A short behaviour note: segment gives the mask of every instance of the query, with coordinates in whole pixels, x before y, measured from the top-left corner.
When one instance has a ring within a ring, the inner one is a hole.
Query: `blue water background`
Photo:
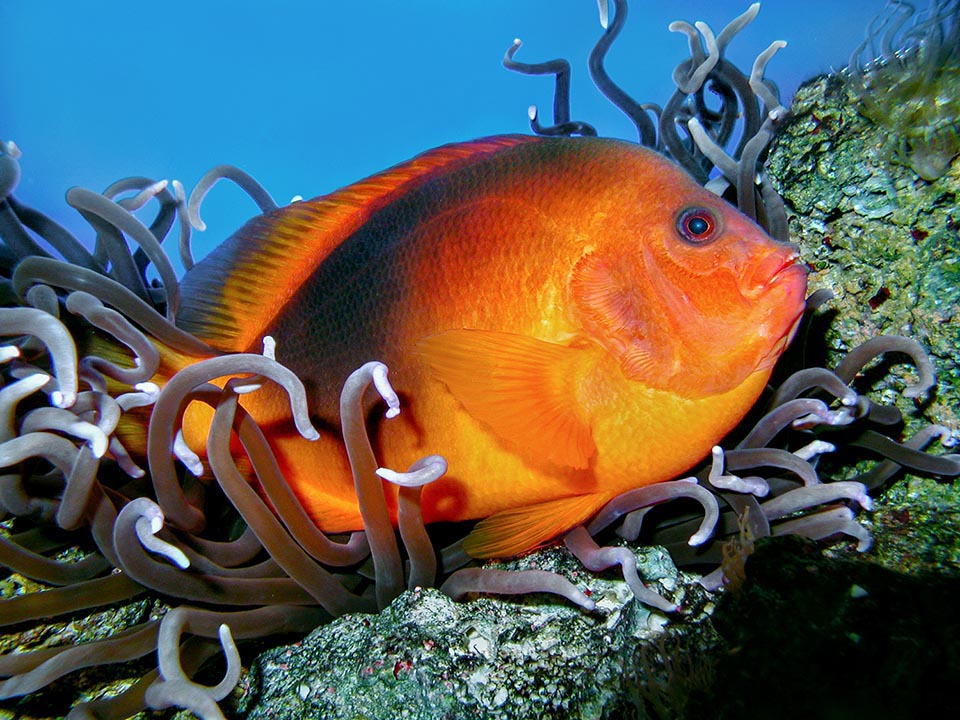
[[[171,0],[159,3],[59,0],[0,0],[0,138],[14,140],[23,152],[23,179],[16,195],[89,240],[92,232],[62,198],[74,184],[100,190],[119,178],[136,175],[182,180],[189,191],[205,170],[219,163],[237,164],[255,176],[281,202],[323,194],[437,145],[497,133],[528,132],[526,108],[536,103],[547,121],[552,107],[553,81],[507,72],[499,63],[514,36],[525,42],[517,58],[531,63],[564,56],[573,64],[573,117],[592,123],[602,135],[636,139],[632,125],[593,88],[585,61],[600,32],[595,0],[367,0],[363,2],[204,0]],[[767,71],[788,99],[804,79],[844,66],[870,18],[882,9],[885,0],[766,0],[756,21],[736,38],[727,55],[745,70],[773,39],[788,41]],[[664,103],[672,91],[671,70],[687,56],[687,37],[666,30],[671,20],[706,21],[716,31],[750,5],[746,0],[633,1],[626,31],[612,48],[607,64],[610,74],[639,100]],[[195,236],[195,253],[201,256],[257,211],[237,188],[218,185],[202,210],[210,230]]]

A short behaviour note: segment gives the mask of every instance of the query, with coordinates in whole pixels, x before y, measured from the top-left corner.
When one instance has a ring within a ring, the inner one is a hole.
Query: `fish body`
[[[296,203],[253,219],[184,276],[179,324],[223,351],[259,352],[265,334],[277,339],[276,358],[304,380],[322,439],[308,443],[293,428],[282,391],[266,387],[241,401],[265,429],[288,481],[319,528],[332,532],[360,529],[361,523],[346,455],[337,431],[339,390],[349,373],[370,359],[386,362],[404,409],[398,418],[371,427],[380,465],[402,470],[424,455],[443,454],[451,468],[446,476],[423,490],[423,511],[426,522],[482,519],[467,545],[475,556],[511,555],[533,547],[582,522],[613,496],[632,488],[673,478],[701,460],[753,405],[802,314],[806,280],[793,246],[776,241],[665,158],[636,145],[610,139],[501,136],[441,147],[335,193]],[[189,443],[201,445],[208,420],[198,411],[184,425]]]

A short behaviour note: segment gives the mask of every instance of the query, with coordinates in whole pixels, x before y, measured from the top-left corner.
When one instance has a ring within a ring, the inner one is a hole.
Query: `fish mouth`
[[[775,307],[777,308],[769,318],[767,327],[768,337],[776,338],[761,362],[762,367],[771,367],[786,347],[792,340],[800,324],[806,309],[805,299],[809,269],[805,263],[798,262],[799,256],[795,255],[782,263],[764,284],[762,293],[775,293],[778,297]]]
[[[775,292],[783,295],[781,307],[785,310],[795,306],[796,310],[791,319],[791,328],[795,326],[804,312],[807,287],[807,280],[810,270],[807,264],[800,262],[798,253],[793,255],[781,263],[764,285],[764,292]]]
[[[795,251],[788,254],[776,253],[770,254],[758,263],[749,279],[748,289],[743,294],[748,300],[755,300],[768,293],[777,286],[798,287],[801,301],[806,287],[806,278],[809,272],[807,265],[801,262],[799,254]]]
[[[777,282],[784,275],[790,273],[802,276],[804,283],[809,272],[809,268],[806,263],[801,262],[799,254],[794,253],[782,262],[780,266],[767,281],[768,286]]]

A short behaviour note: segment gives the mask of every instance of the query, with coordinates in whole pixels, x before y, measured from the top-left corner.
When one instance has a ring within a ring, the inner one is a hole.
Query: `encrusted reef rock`
[[[688,612],[683,638],[677,640],[664,616],[638,603],[616,572],[603,578],[586,573],[566,551],[555,547],[502,567],[515,569],[536,563],[539,568],[561,571],[590,592],[598,607],[590,614],[562,601],[542,596],[501,601],[489,598],[457,603],[434,589],[418,589],[403,594],[379,615],[353,614],[317,629],[301,642],[266,652],[258,658],[238,690],[246,693],[250,707],[240,709],[243,718],[302,718],[392,720],[400,718],[419,720],[446,718],[648,718],[645,703],[682,712],[675,704],[695,695],[709,680],[709,671],[697,672],[701,637],[692,632],[710,607],[703,591],[675,569],[668,556],[658,548],[636,551],[643,576],[663,593],[683,600]],[[667,649],[672,657],[681,643],[690,664],[685,672],[667,672],[660,657]]]
[[[896,156],[897,138],[890,138],[890,131],[859,112],[860,101],[843,74],[818,77],[800,88],[791,108],[791,118],[784,126],[770,154],[768,168],[784,198],[792,235],[812,269],[810,289],[828,288],[835,294],[803,349],[815,358],[823,353],[830,368],[843,352],[878,334],[901,334],[917,339],[933,356],[939,382],[931,399],[907,400],[899,395],[913,370],[904,364],[892,367],[893,387],[878,381],[874,390],[886,402],[896,402],[906,418],[908,436],[919,424],[938,423],[960,435],[960,162],[957,158],[938,179],[926,181]],[[873,517],[874,547],[868,557],[904,572],[960,572],[960,534],[955,519],[960,511],[960,484],[942,484],[931,478],[909,477],[900,479],[878,499]]]
[[[812,267],[810,289],[829,288],[835,296],[829,307],[835,311],[826,335],[828,361],[836,361],[839,354],[877,334],[903,334],[919,340],[937,359],[939,387],[925,414],[955,431],[960,429],[960,357],[960,162],[955,161],[945,174],[933,182],[921,179],[912,168],[895,161],[888,132],[858,112],[859,101],[840,74],[815,78],[799,90],[791,108],[791,118],[778,136],[767,163],[787,206],[792,238],[801,245],[802,256]],[[894,401],[900,388],[889,388],[883,400]],[[906,415],[916,415],[916,407],[900,407]]]

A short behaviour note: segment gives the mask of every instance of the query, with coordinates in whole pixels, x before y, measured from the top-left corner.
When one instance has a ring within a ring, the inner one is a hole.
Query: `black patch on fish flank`
[[[591,165],[601,164],[607,153],[636,147],[619,142],[564,138],[519,145],[452,170],[432,175],[371,215],[365,224],[336,248],[298,290],[266,332],[277,338],[277,359],[292,369],[306,383],[313,411],[327,418],[337,417],[339,392],[346,377],[366,361],[379,360],[392,367],[413,348],[400,346],[394,329],[411,315],[428,310],[411,306],[410,287],[416,269],[432,262],[437,249],[410,239],[417,230],[446,214],[481,200],[515,198],[520,202],[539,205],[554,192],[550,182],[535,181],[535,174],[547,178],[577,168],[568,183],[583,183],[583,198],[591,198],[588,173],[579,172]],[[465,269],[483,263],[490,247],[464,242],[456,245],[464,257],[463,267],[449,273],[440,268],[430,282],[468,284],[479,280],[466,277]],[[482,314],[496,313],[496,309],[478,308]],[[518,244],[515,255],[523,255],[527,250]],[[475,255],[479,263],[469,262]]]
[[[437,177],[373,214],[365,224],[336,248],[299,289],[268,331],[278,340],[277,358],[306,382],[309,397],[317,403],[313,410],[327,417],[336,417],[340,387],[350,373],[366,361],[379,360],[390,364],[408,348],[398,348],[390,330],[403,314],[418,311],[408,306],[408,283],[417,254],[407,239],[420,225],[444,210],[450,202],[463,202],[462,184],[449,177]]]

